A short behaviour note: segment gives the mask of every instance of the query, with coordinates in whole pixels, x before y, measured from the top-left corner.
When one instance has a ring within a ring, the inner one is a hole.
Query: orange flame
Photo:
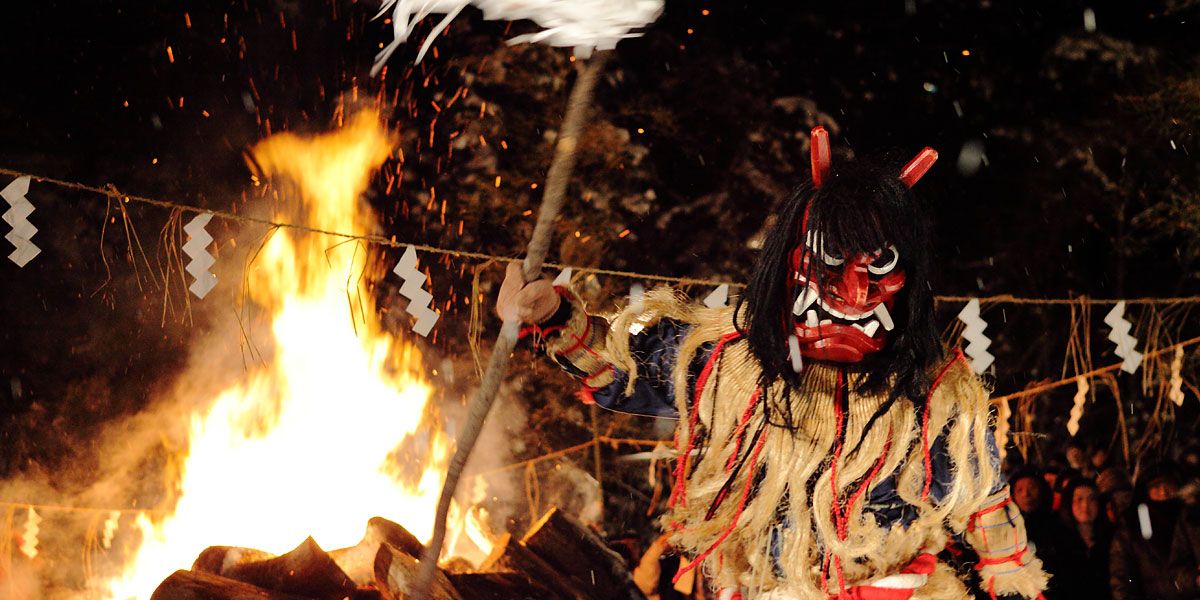
[[[272,346],[264,360],[227,385],[204,412],[190,415],[188,456],[183,460],[174,514],[156,523],[141,517],[142,545],[122,576],[109,583],[112,599],[145,598],[174,570],[189,568],[200,552],[210,545],[244,546],[274,553],[286,553],[310,534],[326,550],[357,544],[370,517],[378,515],[397,521],[421,539],[428,539],[450,443],[437,434],[420,447],[432,449],[428,464],[414,487],[403,484],[394,454],[400,444],[419,429],[432,389],[419,371],[421,361],[417,348],[383,330],[365,281],[366,252],[355,243],[312,233],[276,231],[246,274],[248,296],[271,315]],[[372,174],[388,156],[395,144],[372,114],[360,114],[339,131],[310,138],[285,133],[266,139],[253,149],[254,160],[267,176],[295,183],[301,206],[281,219],[301,218],[309,226],[338,232],[374,233],[378,224],[361,196]]]

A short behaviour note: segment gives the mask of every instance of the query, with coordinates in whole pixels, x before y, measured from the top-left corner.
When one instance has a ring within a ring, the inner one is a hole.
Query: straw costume
[[[531,324],[552,360],[580,379],[586,400],[617,411],[679,418],[674,487],[663,523],[676,547],[707,573],[727,598],[956,599],[969,597],[963,581],[936,555],[949,547],[971,546],[981,587],[993,597],[1038,598],[1048,579],[1028,543],[1020,513],[1010,501],[990,427],[987,391],[957,351],[945,352],[934,327],[932,297],[928,284],[930,225],[910,189],[937,158],[928,147],[899,171],[853,162],[833,168],[827,134],[818,127],[812,135],[813,178],[785,201],[746,290],[734,307],[700,308],[669,289],[650,291],[639,304],[607,319],[590,314],[567,286],[550,287],[548,280],[522,287],[517,268],[507,278],[497,308]]]

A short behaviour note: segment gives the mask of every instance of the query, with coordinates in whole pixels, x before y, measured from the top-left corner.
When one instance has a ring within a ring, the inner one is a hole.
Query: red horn
[[[899,177],[906,187],[911,188],[926,174],[936,161],[938,157],[938,153],[930,147],[926,147],[920,152],[902,168]]]
[[[822,125],[811,130],[810,145],[810,150],[812,166],[812,178],[814,187],[820,188],[828,176],[831,166],[831,154],[828,133]]]

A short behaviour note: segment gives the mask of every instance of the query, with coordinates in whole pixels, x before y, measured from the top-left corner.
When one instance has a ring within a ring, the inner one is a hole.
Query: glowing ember
[[[432,452],[415,488],[402,484],[394,453],[402,441],[417,430],[432,391],[419,373],[420,357],[416,349],[382,330],[363,274],[366,258],[363,247],[322,235],[277,230],[268,241],[246,275],[247,292],[256,304],[271,314],[273,349],[217,395],[206,413],[191,415],[188,455],[183,462],[174,514],[154,524],[144,517],[138,524],[145,539],[123,575],[109,584],[113,599],[146,598],[173,570],[189,568],[202,549],[212,545],[242,546],[283,554],[311,534],[325,550],[357,544],[370,517],[380,515],[400,523],[421,539],[428,539],[449,443],[438,434],[419,446]],[[329,230],[368,234],[377,224],[361,197],[372,172],[382,164],[394,143],[372,115],[360,115],[339,131],[311,139],[285,133],[265,140],[252,151],[256,162],[274,180],[295,182],[303,209],[278,217]],[[477,545],[488,546],[474,522],[470,538]]]

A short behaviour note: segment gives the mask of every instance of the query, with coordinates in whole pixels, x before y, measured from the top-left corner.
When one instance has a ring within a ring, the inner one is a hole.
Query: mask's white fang
[[[806,287],[804,291],[798,296],[793,307],[793,314],[797,316],[801,315],[818,299],[818,293],[811,287]]]
[[[894,330],[894,323],[888,310],[884,304],[880,303],[873,311],[876,316],[882,324],[885,330],[890,331]]]

